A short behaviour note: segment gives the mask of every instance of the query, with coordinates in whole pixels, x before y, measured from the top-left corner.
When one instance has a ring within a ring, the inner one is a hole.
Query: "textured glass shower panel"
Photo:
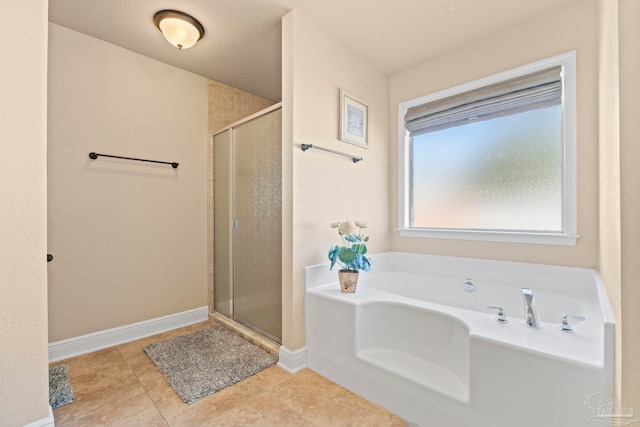
[[[561,105],[419,135],[412,138],[412,223],[413,227],[496,230],[562,231],[562,152]]]
[[[214,160],[214,258],[214,310],[231,318],[232,308],[232,211],[231,170],[232,152],[231,131],[228,130],[214,136],[213,142]]]
[[[234,144],[235,154],[234,184],[236,229],[234,235],[234,319],[281,341],[281,244],[282,240],[281,211],[281,110],[278,109],[235,128]]]

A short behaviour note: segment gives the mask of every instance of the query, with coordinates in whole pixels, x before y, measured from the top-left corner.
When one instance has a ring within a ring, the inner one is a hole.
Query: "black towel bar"
[[[178,167],[179,163],[175,162],[171,162],[152,160],[143,159],[128,157],[119,156],[103,154],[92,152],[88,154],[90,159],[96,160],[99,156],[106,157],[122,159],[154,163],[167,164],[171,165],[174,169]]]

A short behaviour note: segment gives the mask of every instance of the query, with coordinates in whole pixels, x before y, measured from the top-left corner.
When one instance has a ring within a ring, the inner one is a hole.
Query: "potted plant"
[[[367,223],[363,221],[356,221],[346,220],[332,223],[330,228],[336,228],[341,239],[341,245],[337,245],[329,249],[328,256],[331,263],[330,270],[337,264],[342,268],[339,271],[339,275],[341,291],[345,293],[351,293],[355,292],[359,274],[359,270],[370,271],[371,265],[370,259],[365,256],[367,249],[368,236],[364,236],[362,230],[367,228]]]

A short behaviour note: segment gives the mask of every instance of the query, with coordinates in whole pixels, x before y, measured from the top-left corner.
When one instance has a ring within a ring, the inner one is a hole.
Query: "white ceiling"
[[[49,0],[49,21],[234,87],[277,101],[281,99],[281,17],[294,8],[340,39],[385,73],[391,75],[465,45],[585,0]],[[205,28],[205,37],[193,48],[181,51],[168,44],[153,23],[153,13],[163,9],[177,9],[190,14],[199,20]]]

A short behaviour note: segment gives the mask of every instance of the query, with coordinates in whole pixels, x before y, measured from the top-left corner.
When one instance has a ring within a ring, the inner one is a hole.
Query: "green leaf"
[[[342,247],[338,253],[338,257],[343,263],[348,264],[354,261],[356,257],[357,254],[354,250],[350,248]]]
[[[358,254],[365,254],[367,253],[367,249],[366,245],[362,244],[354,244],[352,247],[353,250]]]

